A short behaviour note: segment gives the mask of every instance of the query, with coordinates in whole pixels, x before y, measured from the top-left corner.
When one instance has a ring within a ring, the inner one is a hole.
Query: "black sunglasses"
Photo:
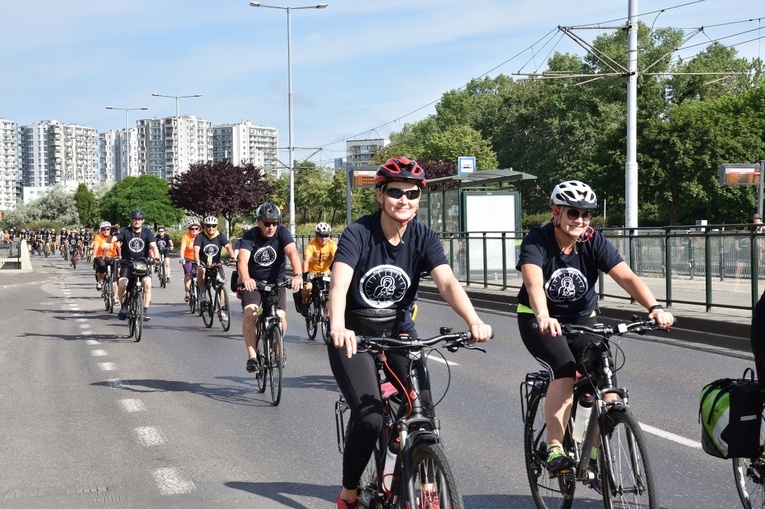
[[[201,229],[198,227],[190,227],[189,230],[193,231],[197,231]]]
[[[277,221],[262,221],[264,226],[267,227],[271,227],[276,226],[280,223]]]
[[[320,238],[327,238],[331,235],[327,234],[318,234],[316,235]]]
[[[568,208],[566,213],[568,219],[573,221],[581,217],[583,221],[588,221],[592,218],[593,214],[590,210],[581,211],[572,208]]]
[[[216,228],[217,226],[218,225],[206,224],[203,226],[206,228]]]
[[[414,200],[419,198],[421,194],[421,189],[416,189],[404,191],[404,190],[397,188],[385,188],[385,194],[389,197],[396,199],[400,199],[403,195],[409,200]]]

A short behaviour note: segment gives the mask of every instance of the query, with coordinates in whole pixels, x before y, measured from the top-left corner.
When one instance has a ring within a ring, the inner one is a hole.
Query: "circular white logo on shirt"
[[[259,249],[254,253],[253,257],[256,264],[263,266],[271,266],[275,262],[277,253],[273,247],[269,246],[266,246]]]
[[[555,302],[575,301],[584,295],[588,289],[588,281],[581,271],[575,268],[562,268],[555,271],[545,285],[545,291],[549,299]]]
[[[132,252],[136,253],[140,253],[144,252],[145,247],[145,243],[143,239],[139,237],[135,238],[131,238],[128,244],[128,249]]]
[[[205,255],[209,257],[213,257],[217,255],[220,251],[219,247],[215,244],[208,244],[204,246],[203,250],[202,250]]]
[[[402,299],[411,285],[411,281],[408,275],[399,267],[392,265],[380,265],[371,269],[361,277],[359,290],[362,298],[367,304],[374,308],[387,308]]]
[[[167,244],[166,241],[158,238],[157,241],[157,245],[158,249],[163,250],[164,250]]]

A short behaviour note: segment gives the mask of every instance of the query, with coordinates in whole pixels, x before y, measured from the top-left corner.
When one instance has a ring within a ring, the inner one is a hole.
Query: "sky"
[[[46,119],[92,127],[101,132],[125,128],[125,112],[105,109],[147,107],[148,111],[129,111],[129,125],[134,128],[136,119],[173,116],[177,105],[174,98],[152,97],[152,93],[174,96],[202,94],[199,98],[179,99],[180,115],[193,115],[218,125],[246,121],[279,129],[280,160],[287,161],[289,124],[288,105],[287,10],[249,7],[247,0],[75,0],[70,2],[0,0],[0,117],[26,126]],[[588,42],[627,23],[628,0],[384,0],[329,0],[325,9],[292,9],[291,16],[294,160],[307,159],[324,166],[345,155],[345,139],[383,138],[432,114],[443,93],[461,88],[474,78],[541,71],[553,51],[583,55],[586,51],[558,32],[557,26],[593,26],[598,28],[574,32]],[[736,48],[743,58],[763,57],[765,50],[765,8],[760,0],[636,0],[640,20],[650,26],[706,30],[689,41],[678,54],[689,58],[714,40]],[[273,0],[268,5],[293,8],[316,5],[308,2]]]

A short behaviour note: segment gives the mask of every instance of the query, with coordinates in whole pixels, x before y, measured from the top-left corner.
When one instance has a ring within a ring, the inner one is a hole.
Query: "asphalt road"
[[[308,340],[303,323],[293,308],[288,309],[287,364],[282,405],[273,408],[268,394],[257,394],[254,378],[246,373],[240,307],[234,306],[231,332],[224,334],[217,322],[208,330],[183,302],[178,264],[173,265],[173,279],[167,289],[157,289],[141,343],[126,338],[127,324],[105,313],[88,267],[72,270],[60,258],[35,259],[35,273],[0,273],[0,306],[3,330],[0,339],[0,506],[4,508],[239,508],[333,508],[340,481],[341,457],[336,448],[334,406],[338,392],[328,367],[324,343]],[[738,507],[730,463],[706,456],[699,447],[698,396],[704,384],[718,377],[736,376],[753,363],[750,354],[686,342],[672,333],[657,337],[629,337],[620,342],[627,359],[618,381],[630,389],[632,410],[648,432],[649,443],[663,508]],[[539,368],[520,342],[513,314],[485,310],[481,316],[495,327],[496,337],[487,346],[488,352],[445,352],[451,374],[449,392],[437,408],[449,457],[457,471],[466,509],[533,508],[524,468],[518,387],[525,373]],[[445,304],[421,302],[418,329],[421,335],[435,334],[440,326],[465,327]],[[430,364],[435,395],[446,387],[447,364],[433,360]],[[592,490],[579,486],[577,507],[603,507]]]

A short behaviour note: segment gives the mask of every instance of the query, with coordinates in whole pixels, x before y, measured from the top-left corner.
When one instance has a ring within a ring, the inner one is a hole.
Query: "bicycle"
[[[165,262],[165,255],[160,252],[159,258],[159,262],[156,270],[160,284],[161,288],[165,288],[167,283],[166,269]]]
[[[72,245],[69,250],[70,254],[69,259],[70,257],[70,263],[73,269],[76,269],[77,263],[78,262],[80,257],[79,254],[79,249],[77,245]]]
[[[216,314],[224,331],[228,331],[230,327],[230,320],[228,296],[225,282],[222,271],[222,262],[208,264],[202,263],[205,270],[205,284],[204,291],[207,298],[207,302],[201,302],[202,314],[203,321],[206,327],[211,328]]]
[[[574,435],[576,415],[573,409],[566,430],[562,446],[574,463],[574,468],[549,478],[546,462],[547,450],[544,408],[547,388],[552,376],[551,372],[546,370],[527,374],[520,387],[522,411],[524,423],[524,447],[526,468],[533,499],[539,509],[568,508],[572,506],[577,481],[587,485],[597,480],[597,473],[592,471],[590,461],[592,449],[597,448],[597,471],[600,476],[604,504],[606,508],[659,508],[657,489],[649,459],[646,439],[628,404],[628,389],[616,386],[615,374],[624,364],[617,366],[612,355],[611,346],[622,352],[618,345],[613,345],[608,339],[615,335],[621,336],[629,332],[641,334],[658,328],[652,320],[617,324],[613,326],[599,324],[594,327],[575,325],[562,325],[563,334],[570,339],[581,334],[593,335],[593,339],[580,355],[576,368],[583,374],[574,382],[574,410],[578,406],[576,402],[587,395],[594,399],[583,437]]]
[[[383,397],[383,424],[372,455],[357,488],[360,506],[369,509],[417,508],[428,509],[446,508],[461,509],[463,504],[455,473],[449,463],[440,436],[440,421],[429,414],[419,397],[421,384],[417,374],[417,360],[424,358],[440,344],[452,353],[461,348],[486,351],[470,343],[470,332],[451,333],[451,329],[442,326],[439,335],[428,339],[404,338],[378,338],[357,335],[357,352],[369,352],[375,355],[378,373],[382,373],[385,350],[402,350],[408,354],[409,362],[408,376],[403,381],[406,391],[400,392],[380,375],[381,393]],[[338,450],[343,453],[347,432],[344,415],[349,408],[342,394],[335,404]],[[448,381],[444,396],[449,386]]]
[[[112,263],[108,263],[106,266],[107,270],[102,283],[101,295],[104,301],[105,309],[108,313],[113,313],[114,307],[114,291],[113,284]]]
[[[143,324],[144,320],[144,292],[142,278],[149,274],[149,263],[147,259],[143,258],[139,261],[133,261],[121,260],[121,264],[132,264],[132,270],[128,282],[125,297],[125,304],[127,308],[127,316],[129,337],[134,337],[136,343],[142,339]]]
[[[736,457],[732,458],[732,465],[736,487],[744,509],[748,509],[765,508],[765,452],[761,447],[761,452],[757,457],[749,458],[742,458]],[[765,426],[762,426],[760,436],[760,444],[765,443]]]
[[[200,317],[202,313],[201,304],[199,301],[199,290],[197,282],[198,269],[195,261],[190,261],[191,265],[191,271],[190,273],[191,279],[189,291],[189,300],[188,302],[191,314],[198,314]],[[183,265],[184,261],[182,258],[179,262]]]
[[[308,335],[311,340],[315,339],[318,329],[321,328],[321,336],[324,341],[328,340],[329,324],[329,318],[327,315],[327,307],[329,291],[330,275],[321,273],[314,274],[311,280],[312,284],[312,289],[309,298],[306,320],[306,327]]]
[[[291,287],[291,281],[287,279],[274,283],[270,283],[263,281],[255,281],[257,290],[261,295],[261,306],[256,324],[258,337],[256,352],[256,357],[258,364],[258,371],[256,376],[259,393],[265,393],[267,382],[270,384],[272,404],[277,407],[281,399],[282,387],[282,378],[285,357],[281,319],[276,312],[277,290],[280,286],[286,288]],[[244,287],[241,282],[236,288],[240,289]]]

